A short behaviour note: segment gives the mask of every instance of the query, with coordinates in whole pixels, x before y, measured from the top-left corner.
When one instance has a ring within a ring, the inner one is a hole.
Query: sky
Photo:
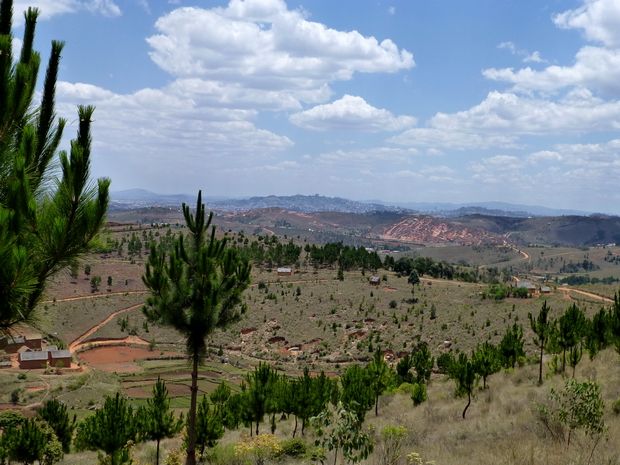
[[[140,188],[163,194],[203,192],[204,196],[320,195],[389,202],[504,202],[615,214],[620,213],[620,0],[313,0],[305,2],[294,0],[15,0],[14,35],[19,39],[23,32],[22,10],[31,5],[41,10],[34,47],[47,59],[51,40],[66,41],[57,89],[57,113],[68,120],[64,148],[76,132],[76,105],[94,105],[92,176],[112,178],[112,191]]]

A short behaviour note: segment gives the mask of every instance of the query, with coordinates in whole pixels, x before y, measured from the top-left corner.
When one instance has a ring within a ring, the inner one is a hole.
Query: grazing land
[[[527,316],[538,313],[545,301],[551,308],[551,318],[557,318],[572,304],[576,302],[589,318],[613,299],[619,284],[561,285],[560,280],[566,276],[620,277],[620,247],[582,248],[496,244],[426,244],[397,242],[403,251],[380,252],[380,258],[426,257],[453,265],[456,271],[477,272],[486,279],[503,276],[535,282],[537,290],[527,298],[484,298],[491,282],[469,282],[425,276],[413,287],[406,276],[392,270],[346,270],[339,276],[339,266],[316,266],[304,250],[293,264],[293,276],[278,276],[276,263],[255,265],[250,288],[243,295],[249,310],[242,321],[215,335],[210,342],[211,355],[199,374],[199,394],[210,394],[222,382],[238,393],[245,375],[265,360],[282,373],[296,378],[305,367],[334,377],[354,363],[365,365],[379,347],[391,365],[420,345],[427,345],[435,358],[444,353],[469,353],[484,341],[498,345],[509,325],[523,325],[526,357],[522,366],[490,376],[490,390],[477,390],[466,421],[459,418],[465,401],[454,397],[454,383],[435,370],[428,388],[428,401],[414,408],[408,393],[392,392],[381,397],[379,417],[368,414],[366,427],[372,428],[379,444],[378,430],[389,425],[408,427],[408,452],[418,452],[425,461],[450,464],[466,460],[481,463],[584,463],[589,449],[588,437],[579,437],[570,450],[548,438],[533,404],[546,402],[550,386],[562,387],[563,379],[544,368],[549,378],[542,387],[537,385],[537,346]],[[41,332],[49,343],[59,343],[70,349],[76,362],[73,367],[24,370],[14,367],[0,370],[0,393],[4,396],[1,408],[19,408],[31,413],[33,406],[54,396],[71,406],[81,418],[120,389],[136,407],[145,404],[158,377],[166,381],[174,410],[185,411],[189,405],[191,375],[184,357],[184,341],[176,332],[148,323],[140,310],[148,294],[141,281],[148,250],[142,245],[149,238],[172,238],[184,228],[175,226],[114,225],[102,237],[104,249],[84,260],[75,277],[68,272],[57,277],[48,289],[48,297],[39,310],[40,320],[29,332]],[[593,360],[583,360],[576,369],[576,378],[600,381],[607,406],[620,397],[617,376],[620,366],[617,353],[609,348]],[[620,430],[620,419],[608,408],[605,414],[610,440],[601,442],[594,457],[617,464],[620,448],[614,438]],[[257,237],[229,230],[222,231],[236,244],[255,241]],[[277,430],[278,437],[291,436],[292,420],[280,419]],[[303,246],[309,244],[308,237],[288,235],[280,239]],[[79,463],[89,455],[69,454],[63,463]],[[233,443],[239,438],[239,431],[227,433],[221,444]],[[18,404],[8,403],[11,392],[20,391]],[[381,278],[378,286],[368,283],[372,275]],[[91,284],[94,275],[103,278],[96,288]],[[178,439],[164,444],[169,448],[181,445]],[[137,454],[148,455],[148,448],[140,447]],[[549,287],[548,293],[539,292],[542,285]],[[140,248],[128,249],[140,239]],[[267,224],[259,230],[266,236]]]

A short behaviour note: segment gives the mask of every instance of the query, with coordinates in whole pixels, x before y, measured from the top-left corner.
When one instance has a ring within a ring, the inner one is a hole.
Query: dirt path
[[[565,298],[572,298],[567,294],[570,292],[575,292],[586,296],[605,301],[606,302],[614,302],[614,300],[606,297],[580,290],[572,288],[563,288],[561,289],[565,294]]]
[[[109,296],[112,295],[140,294],[145,294],[150,291],[130,291],[110,293],[103,294],[99,294],[83,296],[60,299],[58,299],[54,302],[76,301],[77,300],[89,299]],[[53,299],[41,302],[44,303],[54,303]]]
[[[100,328],[109,322],[116,316],[129,310],[137,308],[142,306],[144,304],[138,304],[120,310],[112,314],[104,320],[87,331],[76,339],[69,345],[69,349],[72,355],[81,345],[84,340],[95,332]],[[114,340],[115,343],[119,342],[118,340]],[[138,339],[142,340],[142,339],[135,337]],[[129,336],[127,339],[132,336]]]
[[[528,260],[531,258],[530,255],[523,251],[513,246],[510,246],[505,244],[503,245],[499,245],[496,247],[509,247],[523,255],[523,257],[514,261],[519,261]],[[483,269],[490,265],[481,265],[477,268],[479,269]]]

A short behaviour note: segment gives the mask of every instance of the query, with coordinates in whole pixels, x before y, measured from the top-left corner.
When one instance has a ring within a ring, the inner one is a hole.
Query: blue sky
[[[229,196],[317,194],[361,200],[378,199],[388,202],[470,202],[497,201],[620,214],[620,0],[400,0],[396,1],[336,0],[289,1],[273,0],[190,1],[117,0],[22,0],[15,2],[15,36],[21,37],[21,13],[29,4],[42,10],[35,46],[46,56],[51,39],[66,40],[58,89],[58,113],[74,122],[76,104],[95,104],[93,175],[111,177],[114,191],[140,187],[160,193],[194,193],[201,189],[206,196]],[[68,126],[67,137],[74,136],[75,124]]]

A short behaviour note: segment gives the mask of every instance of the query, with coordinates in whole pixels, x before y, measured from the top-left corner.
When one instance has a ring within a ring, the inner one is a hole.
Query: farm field
[[[330,376],[337,376],[352,363],[365,364],[380,347],[391,364],[421,344],[427,344],[434,358],[446,352],[470,352],[481,342],[499,343],[508,325],[523,325],[526,355],[533,361],[538,351],[526,315],[537,314],[545,301],[551,308],[551,318],[559,317],[569,305],[577,302],[589,318],[611,300],[618,285],[590,284],[569,287],[549,283],[552,292],[523,299],[509,298],[498,301],[482,297],[489,284],[422,277],[420,285],[410,286],[406,277],[385,269],[375,271],[381,282],[377,286],[369,284],[370,271],[344,271],[344,279],[339,281],[337,268],[311,267],[302,255],[294,276],[277,276],[276,269],[258,265],[253,271],[251,287],[243,294],[249,310],[241,322],[213,335],[210,357],[199,373],[199,394],[210,394],[222,381],[237,392],[244,377],[262,361],[267,361],[281,373],[297,377],[307,365],[315,373],[323,370]],[[80,418],[120,389],[134,406],[144,405],[158,377],[166,381],[174,410],[187,410],[191,378],[184,356],[184,341],[176,332],[148,323],[140,310],[147,296],[140,277],[144,269],[145,255],[98,254],[88,257],[80,267],[78,280],[66,273],[58,276],[48,289],[49,298],[41,306],[38,330],[71,348],[79,365],[76,369],[20,370],[16,367],[0,371],[1,408],[26,408],[55,396],[72,406]],[[412,410],[408,395],[395,393],[382,398],[383,413],[372,423],[377,427],[395,422],[410,425],[412,433],[420,422],[432,422],[414,434],[414,443],[424,458],[442,457],[442,463],[458,463],[457,456],[475,453],[449,447],[447,437],[460,434],[462,447],[472,447],[474,441],[491,441],[493,427],[487,415],[499,408],[496,418],[501,437],[511,436],[504,423],[518,412],[514,427],[530,441],[532,457],[541,457],[545,450],[528,429],[537,422],[534,413],[522,413],[525,405],[548,394],[548,388],[535,387],[536,366],[527,364],[513,372],[500,373],[489,379],[495,390],[478,392],[468,426],[454,425],[462,400],[453,398],[453,383],[435,372],[426,405]],[[538,279],[546,274],[559,275],[560,264],[589,260],[601,267],[589,275],[616,276],[618,265],[608,259],[617,255],[616,249],[522,248],[491,246],[429,246],[393,255],[397,259],[404,256],[426,256],[465,268],[511,267],[518,279]],[[612,375],[618,359],[610,350],[594,361],[581,362],[581,375],[603,380]],[[609,403],[620,395],[616,388],[605,383],[604,396]],[[109,240],[129,239],[134,231],[109,232]],[[102,282],[95,291],[90,284],[91,276],[102,276]],[[10,393],[19,390],[19,404],[8,404]],[[290,424],[281,419],[281,435],[290,433]],[[238,431],[227,436],[227,441],[236,441]],[[84,275],[84,265],[90,265],[90,275]],[[68,456],[65,463],[72,463],[77,457]],[[26,372],[25,380],[16,375]],[[553,448],[554,456],[563,452]],[[610,454],[615,448],[606,446]]]

